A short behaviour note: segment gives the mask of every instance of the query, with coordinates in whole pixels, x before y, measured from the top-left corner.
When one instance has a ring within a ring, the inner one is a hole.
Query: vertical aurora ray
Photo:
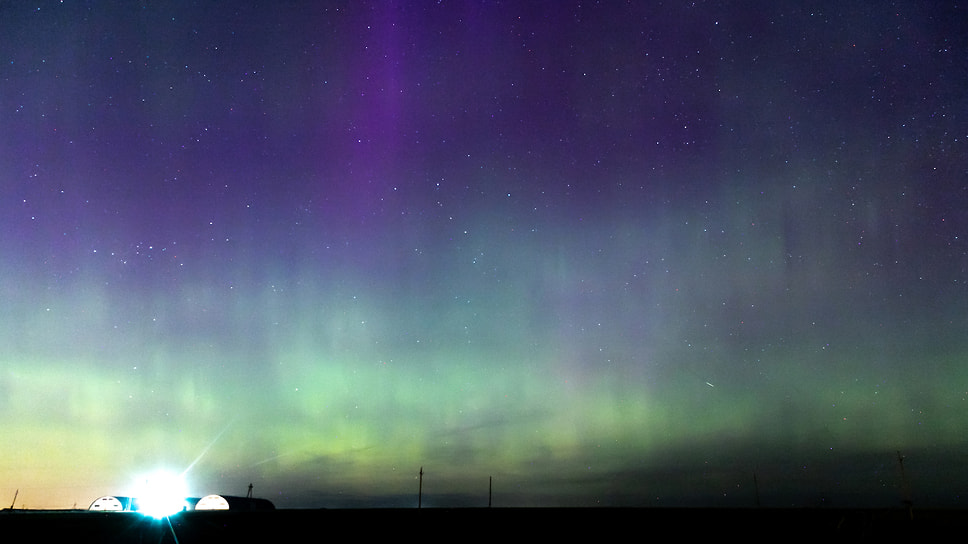
[[[191,466],[191,492],[242,494],[249,483],[280,506],[409,505],[417,468],[426,467],[426,504],[475,504],[490,475],[501,505],[749,505],[749,474],[758,474],[764,505],[814,505],[821,494],[844,504],[896,504],[899,494],[890,469],[902,449],[918,503],[961,504],[966,342],[966,140],[956,112],[968,108],[960,83],[965,45],[961,8],[823,6],[809,13],[790,2],[760,3],[754,18],[720,5],[512,6],[297,2],[269,10],[255,2],[235,2],[232,9],[161,5],[108,7],[30,2],[6,9],[0,25],[0,439],[0,494],[29,507],[64,507],[118,491],[147,469]]]

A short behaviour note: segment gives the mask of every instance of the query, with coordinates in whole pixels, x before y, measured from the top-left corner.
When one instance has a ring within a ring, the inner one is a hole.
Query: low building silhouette
[[[222,510],[243,511],[266,510],[274,510],[275,508],[272,502],[266,499],[212,494],[201,498],[195,505],[195,510]]]

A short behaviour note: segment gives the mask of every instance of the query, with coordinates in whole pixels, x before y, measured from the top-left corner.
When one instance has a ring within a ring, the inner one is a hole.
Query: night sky
[[[968,6],[945,2],[359,1],[84,1],[0,1],[0,507],[82,508],[101,495],[129,493],[143,473],[161,468],[185,474],[193,495],[253,493],[283,507],[417,506],[418,471],[423,467],[423,506],[486,506],[491,476],[494,506],[879,506],[968,504]]]

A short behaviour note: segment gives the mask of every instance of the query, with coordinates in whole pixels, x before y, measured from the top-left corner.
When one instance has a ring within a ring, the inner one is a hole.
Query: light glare
[[[156,471],[138,479],[138,486],[136,496],[138,500],[138,511],[147,516],[162,518],[175,514],[187,508],[187,487],[181,475],[165,471]]]

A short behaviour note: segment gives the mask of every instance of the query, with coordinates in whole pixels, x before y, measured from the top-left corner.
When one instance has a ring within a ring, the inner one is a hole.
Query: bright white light
[[[187,508],[188,504],[186,499],[187,487],[182,476],[171,472],[159,470],[138,478],[135,496],[138,502],[138,511],[145,515],[157,518],[163,518],[177,513]]]
[[[208,495],[200,499],[196,505],[194,510],[229,510],[230,506],[227,500],[222,496],[212,494],[214,495]]]

